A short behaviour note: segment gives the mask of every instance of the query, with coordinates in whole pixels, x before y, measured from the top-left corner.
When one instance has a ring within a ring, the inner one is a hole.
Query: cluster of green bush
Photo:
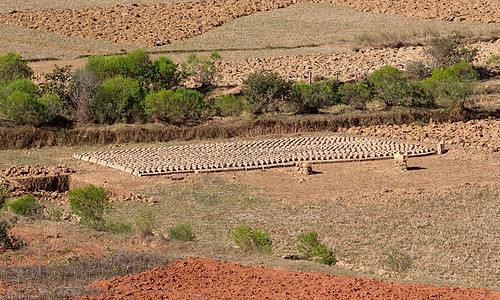
[[[241,95],[223,95],[212,97],[209,92],[220,75],[215,63],[221,57],[215,52],[208,57],[201,57],[191,54],[186,62],[179,66],[164,56],[152,61],[145,50],[137,50],[126,55],[100,56],[90,56],[85,66],[72,73],[68,67],[56,68],[52,74],[45,74],[45,81],[38,86],[28,80],[33,73],[21,56],[10,52],[0,57],[0,113],[17,122],[36,124],[52,121],[58,117],[63,117],[83,123],[94,123],[105,124],[158,121],[172,123],[178,123],[190,120],[201,120],[214,115],[225,116],[236,116],[245,111],[255,115],[282,111],[303,114],[317,113],[332,106],[342,104],[358,109],[366,109],[369,102],[377,101],[384,107],[402,106],[453,109],[463,109],[469,96],[475,92],[479,79],[479,74],[471,64],[477,52],[462,45],[457,37],[432,39],[428,52],[433,60],[428,62],[418,61],[409,62],[405,72],[392,66],[385,66],[377,70],[367,79],[354,83],[343,83],[333,79],[309,84],[287,80],[274,72],[257,71],[251,74],[244,80]],[[186,89],[185,82],[195,84],[195,89]]]

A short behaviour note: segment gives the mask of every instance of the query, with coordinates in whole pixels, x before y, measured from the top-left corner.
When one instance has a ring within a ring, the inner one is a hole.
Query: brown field
[[[462,299],[499,299],[498,270],[500,266],[500,140],[498,68],[491,67],[492,77],[483,83],[485,92],[476,97],[477,111],[472,120],[453,119],[439,111],[370,111],[359,113],[342,107],[316,116],[275,116],[253,119],[215,119],[205,124],[182,127],[157,124],[78,128],[57,131],[49,128],[17,127],[6,121],[0,123],[0,149],[22,149],[0,151],[0,183],[12,185],[11,201],[23,193],[32,192],[45,207],[38,217],[21,217],[6,209],[0,210],[0,219],[13,222],[12,234],[25,242],[24,248],[0,252],[0,297],[30,299],[61,299],[102,294],[94,299],[170,298],[174,299],[223,298],[315,299],[319,297],[420,299],[428,297]],[[0,54],[14,50],[28,59],[36,74],[50,71],[54,65],[84,66],[87,55],[124,53],[144,48],[154,57],[165,55],[180,63],[192,52],[203,54],[216,49],[224,58],[219,64],[222,73],[221,88],[237,86],[250,72],[271,69],[293,80],[305,80],[309,72],[350,81],[387,64],[403,68],[409,60],[424,57],[424,47],[432,37],[458,32],[479,51],[476,65],[485,66],[489,56],[500,53],[500,13],[496,0],[466,1],[389,1],[314,0],[244,1],[227,0],[177,1],[143,0],[127,1],[106,0],[76,1],[6,1],[0,2]],[[199,143],[246,142],[257,144],[277,138],[330,136],[334,130],[341,136],[366,136],[434,148],[444,142],[446,153],[409,158],[407,171],[395,167],[392,160],[355,161],[312,165],[312,174],[306,175],[290,167],[211,173],[183,173],[143,177],[73,158],[74,153],[174,146],[193,146]],[[130,226],[122,232],[100,231],[79,223],[69,208],[67,190],[92,184],[106,188],[114,206],[106,220]],[[336,253],[337,263],[332,266],[298,258],[297,235],[317,231],[321,243]],[[239,248],[233,241],[233,230],[242,224],[268,232],[274,246],[271,254]],[[153,235],[143,237],[135,221],[147,210],[155,216]],[[178,224],[189,224],[196,236],[194,241],[178,241],[168,234]],[[64,175],[65,165],[75,171]]]

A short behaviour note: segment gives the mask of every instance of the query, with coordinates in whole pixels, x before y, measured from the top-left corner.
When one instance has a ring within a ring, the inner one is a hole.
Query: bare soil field
[[[144,46],[160,46],[196,36],[235,19],[261,11],[273,10],[286,7],[302,1],[293,0],[238,2],[232,0],[220,1],[207,1],[172,3],[164,3],[149,5],[118,6],[110,8],[94,8],[90,7],[77,10],[65,10],[22,12],[13,12],[0,16],[0,22],[4,23],[41,30],[56,32],[60,34],[107,40],[115,42],[136,44]],[[415,2],[403,1],[392,2],[390,6],[382,1],[378,2],[369,1],[349,3],[348,1],[333,1],[329,0],[325,2],[340,5],[353,5],[357,10],[381,13],[396,13],[413,17],[439,19],[447,21],[464,21],[480,23],[498,23],[500,19],[500,12],[496,5],[494,0],[485,0],[472,4],[468,1],[461,1],[457,3],[426,1]]]
[[[91,286],[109,293],[93,297],[80,297],[75,299],[162,299],[165,295],[165,290],[169,291],[168,299],[197,299],[201,297],[208,299],[218,299],[225,298],[238,299],[242,298],[249,299],[354,299],[420,299],[428,297],[458,299],[489,298],[493,299],[500,296],[500,292],[475,289],[455,289],[422,285],[406,285],[389,283],[377,280],[338,276],[321,273],[310,273],[270,270],[198,258],[191,258],[177,263],[168,267],[154,269],[140,274],[107,280],[96,281]],[[148,282],[145,284],[137,284],[137,282]]]

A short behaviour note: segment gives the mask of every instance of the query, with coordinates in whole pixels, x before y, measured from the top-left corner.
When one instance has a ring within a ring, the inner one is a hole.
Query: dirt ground
[[[439,287],[424,285],[411,285],[395,284],[378,280],[331,275],[322,273],[307,273],[271,270],[260,267],[256,268],[230,263],[199,258],[191,258],[186,260],[181,260],[170,266],[162,268],[156,268],[142,273],[109,280],[101,280],[93,283],[91,287],[108,292],[102,295],[91,297],[80,297],[75,299],[253,299],[480,299],[500,299],[500,292],[470,288],[466,289]]]

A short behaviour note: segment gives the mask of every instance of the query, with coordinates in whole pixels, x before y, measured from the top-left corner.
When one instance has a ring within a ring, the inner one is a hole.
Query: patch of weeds
[[[269,234],[258,229],[253,230],[252,228],[247,225],[242,225],[237,227],[233,233],[233,241],[239,246],[244,249],[249,250],[257,250],[261,252],[271,253],[273,250],[273,241],[270,239]]]
[[[417,121],[414,121],[414,125],[418,126],[422,126],[421,127],[424,125],[423,121],[419,120],[415,120]]]
[[[108,232],[116,234],[121,233],[128,233],[132,232],[132,226],[130,223],[120,222],[122,221],[118,221],[116,222],[108,222],[103,226],[102,230]]]
[[[488,59],[486,63],[489,65],[496,65],[500,64],[500,55],[496,54],[492,54],[494,55],[491,55]]]
[[[169,238],[172,240],[190,241],[194,241],[196,237],[194,233],[192,232],[191,225],[189,224],[179,224],[169,229]]]
[[[313,232],[305,233],[298,235],[298,241],[297,248],[302,255],[303,255],[304,259],[311,260],[325,264],[329,265],[333,265],[337,263],[336,255],[335,251],[330,250],[323,244],[318,241],[318,236],[317,232]]]
[[[386,267],[392,271],[399,272],[404,272],[410,269],[412,265],[412,261],[411,257],[399,250],[394,248],[391,248],[389,253],[387,253],[387,257],[383,262],[386,266]]]
[[[28,194],[17,198],[17,200],[10,202],[8,205],[12,212],[24,216],[34,216],[38,214],[43,210],[43,206],[36,201],[35,196],[31,194]]]
[[[156,217],[152,211],[150,210],[140,210],[138,215],[135,219],[135,224],[138,232],[142,237],[153,236],[153,231],[157,228]]]
[[[68,192],[70,207],[75,214],[81,217],[81,223],[88,224],[98,229],[105,227],[104,214],[111,209],[111,204],[106,193],[102,187],[97,187],[90,185],[85,188],[78,188]]]
[[[20,248],[21,246],[21,242],[16,238],[10,234],[9,229],[11,228],[10,224],[6,221],[0,221],[0,249],[10,249],[15,250]]]
[[[0,185],[0,209],[2,209],[5,205],[7,198],[9,197],[11,192],[8,186]]]

